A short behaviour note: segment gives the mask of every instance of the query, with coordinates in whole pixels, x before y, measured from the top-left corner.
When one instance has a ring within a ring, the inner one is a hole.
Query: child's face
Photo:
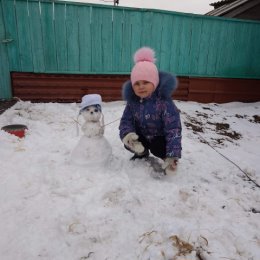
[[[154,85],[150,82],[142,80],[135,82],[135,84],[133,86],[134,93],[139,97],[141,98],[145,98],[151,95],[154,91]]]

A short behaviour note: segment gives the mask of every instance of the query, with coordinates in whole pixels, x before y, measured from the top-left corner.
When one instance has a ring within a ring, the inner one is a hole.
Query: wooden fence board
[[[78,15],[78,10],[77,6],[71,5],[67,5],[66,8],[66,26],[67,34],[66,32],[67,38],[67,45],[68,65],[68,71],[79,71],[79,63],[80,65],[79,59],[80,55],[79,46],[79,36]]]
[[[161,54],[158,60],[159,68],[160,66],[161,70],[169,71],[171,70],[170,65],[170,60],[169,53],[171,53],[172,42],[173,34],[171,31],[171,29],[173,26],[173,21],[172,17],[173,16],[160,14],[161,18],[162,19],[158,21],[161,23],[161,30],[157,32],[157,37],[161,37],[160,46],[160,52]],[[161,35],[160,32],[160,31],[161,31]]]
[[[62,4],[56,4],[55,7],[55,17],[54,21],[55,39],[56,50],[57,64],[57,69],[60,71],[68,71],[68,48],[67,39],[66,18],[66,5]]]
[[[188,75],[189,73],[190,52],[190,44],[192,32],[191,33],[192,18],[190,17],[179,17],[180,21],[181,30],[179,35],[176,37],[180,37],[180,42],[181,44],[179,46],[180,49],[178,58],[179,62],[178,64],[178,68],[176,68],[176,74],[181,74]]]
[[[113,45],[112,43],[113,39],[112,24],[112,9],[106,9],[108,10],[103,10],[102,21],[102,32],[101,39],[103,48],[102,49],[102,54],[103,70],[108,72],[109,73],[115,71],[113,70],[112,55],[113,55],[112,50]]]
[[[19,40],[19,47],[21,66],[21,70],[24,71],[33,71],[33,59],[31,43],[30,26],[29,13],[28,6],[23,4],[22,2],[16,2],[16,18],[18,22],[17,23],[18,36]]]
[[[201,27],[201,31],[200,35],[198,61],[196,67],[198,73],[204,75],[207,73],[207,67],[212,67],[208,58],[210,52],[214,51],[208,47],[210,46],[209,44],[210,40],[212,37],[211,31],[212,31],[211,25],[211,21],[207,23],[203,20],[202,19]]]
[[[29,10],[29,25],[30,29],[29,32],[24,32],[26,33],[30,36],[31,42],[32,57],[33,63],[33,71],[37,72],[44,71],[45,71],[44,50],[44,48],[42,38],[41,20],[41,16],[39,4],[38,2],[33,2],[28,6]]]
[[[203,19],[201,18],[197,19],[192,19],[192,40],[190,43],[190,61],[189,70],[192,75],[195,74],[198,68],[198,65],[200,53],[200,42],[202,31],[202,27]]]
[[[260,42],[259,44],[260,38],[260,23],[258,24],[254,24],[251,29],[250,40],[251,40],[250,43],[251,48],[250,51],[250,63],[251,75],[254,75],[260,73]],[[256,44],[258,41],[259,45]]]
[[[171,32],[173,36],[172,41],[172,46],[170,50],[170,56],[169,54],[170,60],[170,69],[176,73],[179,66],[180,47],[181,45],[181,36],[180,38],[182,28],[181,27],[181,20],[179,16],[174,16],[173,19],[173,26]]]
[[[141,45],[141,37],[142,33],[141,29],[142,25],[142,15],[140,12],[136,11],[131,11],[133,12],[129,12],[130,19],[131,25],[131,32],[132,38],[131,36],[130,43],[131,41],[129,52],[130,52],[131,62],[133,62],[132,60],[133,54]],[[128,63],[128,66],[125,71],[130,71],[131,67],[132,64]]]
[[[114,9],[112,13],[112,40],[113,38],[112,45],[112,57],[113,71],[118,71],[120,70],[121,62],[121,56],[123,47],[122,43],[123,33],[122,26],[123,28],[123,14],[122,10],[120,10]]]
[[[0,94],[1,92],[0,99],[2,95],[4,96],[11,97],[11,92],[10,88],[5,88],[6,85],[10,84],[10,78],[1,76],[7,73],[9,73],[9,62],[8,57],[7,48],[6,44],[1,44],[0,42],[0,51],[1,55],[0,68]],[[0,39],[6,39],[6,34],[4,26],[2,9],[1,8],[1,1],[0,3]]]
[[[79,27],[79,42],[80,58],[79,56],[80,62],[79,60],[80,67],[80,71],[91,71],[92,62],[91,57],[92,44],[91,41],[91,7],[82,6],[78,11]]]
[[[12,70],[21,71],[21,62],[19,54],[20,53],[19,48],[19,40],[17,32],[16,14],[15,9],[14,1],[10,1],[2,2],[1,0],[1,6],[3,10],[3,18],[4,16],[3,24],[5,27],[6,36],[5,34],[6,39],[12,39],[12,42],[6,45],[8,50],[8,57],[10,69],[12,72]]]
[[[102,44],[101,40],[102,36],[102,10],[101,8],[93,7],[92,10],[91,21],[92,35],[91,33],[92,39],[92,65],[92,71],[95,72],[103,71],[102,54]]]
[[[46,70],[51,71],[56,71],[58,70],[57,61],[57,57],[56,53],[57,53],[55,38],[54,19],[54,3],[51,4],[47,2],[41,2],[40,7],[41,5],[41,18],[42,34],[42,38],[44,49],[44,54],[45,64]]]
[[[122,47],[121,60],[120,64],[122,70],[124,67],[126,72],[129,71],[132,64],[132,58],[131,47],[129,43],[130,43],[132,38],[133,39],[135,40],[137,38],[133,35],[132,34],[132,30],[134,22],[131,18],[131,15],[127,12],[123,11],[124,17],[123,27],[122,30],[123,30],[122,37]],[[138,30],[142,29],[140,28],[136,29]]]
[[[207,66],[203,66],[205,67],[205,74],[215,76],[216,74],[216,61],[219,54],[219,42],[217,39],[217,38],[219,35],[220,28],[216,20],[210,20],[209,28],[208,33],[207,49]],[[204,49],[200,50],[203,51],[203,50]]]
[[[141,32],[141,46],[146,46],[153,45],[151,37],[152,33],[152,27],[154,23],[153,22],[153,12],[149,10],[148,10],[144,12],[142,16],[142,25],[140,28]],[[159,36],[158,39],[160,39]]]
[[[145,46],[150,46],[155,50],[156,56],[157,56],[157,53],[159,53],[162,47],[162,34],[164,25],[163,22],[163,15],[159,13],[160,14],[152,14],[152,18],[150,19],[156,19],[157,21],[157,23],[149,23],[152,24],[151,30],[151,34],[147,36],[150,37],[151,44]],[[155,58],[157,59],[156,65],[159,66],[162,64],[162,55],[161,55],[159,60],[158,57]]]

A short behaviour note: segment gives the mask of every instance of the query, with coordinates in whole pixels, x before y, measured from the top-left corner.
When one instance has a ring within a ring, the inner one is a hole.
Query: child
[[[126,149],[134,153],[134,156],[130,159],[147,158],[149,155],[149,151],[155,156],[164,160],[163,166],[166,174],[170,174],[176,169],[179,158],[181,158],[181,133],[182,129],[179,112],[171,98],[172,92],[177,88],[177,81],[175,76],[165,72],[158,72],[155,62],[154,51],[148,47],[144,47],[136,51],[134,58],[135,64],[131,73],[131,80],[127,81],[123,86],[123,97],[127,102],[126,106],[121,119],[119,128],[120,132],[120,137]]]

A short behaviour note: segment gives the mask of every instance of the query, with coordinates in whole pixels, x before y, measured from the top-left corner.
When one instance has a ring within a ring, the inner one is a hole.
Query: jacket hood
[[[163,72],[159,72],[159,84],[155,90],[153,94],[154,94],[158,97],[165,99],[170,98],[172,94],[177,88],[177,81],[176,77],[169,73]],[[141,98],[137,96],[136,96],[133,90],[132,85],[130,80],[123,84],[122,95],[124,100],[129,101],[139,100]]]

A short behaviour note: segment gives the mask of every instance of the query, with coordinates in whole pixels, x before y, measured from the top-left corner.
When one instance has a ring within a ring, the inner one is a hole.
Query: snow
[[[77,137],[75,121],[79,110],[79,104],[33,103],[20,101],[0,116],[0,127],[10,124],[25,124],[28,128],[25,138],[22,139],[0,130],[0,154],[1,162],[0,185],[0,259],[7,260],[21,259],[76,260],[92,259],[99,260],[159,260],[163,259],[188,260],[217,260],[221,259],[252,260],[260,260],[260,192],[259,188],[260,180],[260,135],[259,120],[260,102],[254,103],[200,104],[202,103],[176,101],[176,105],[180,108],[183,127],[183,156],[174,175],[166,176],[160,180],[152,178],[152,169],[146,161],[129,161],[131,154],[125,150],[118,136],[119,119],[125,106],[123,101],[102,103],[106,127],[104,137],[107,142],[105,149],[93,140],[89,145],[93,150],[93,154],[100,156],[100,163],[90,164],[86,157],[86,164],[74,164],[72,152],[79,144],[88,145],[86,141],[82,141],[82,132]],[[108,161],[102,160],[111,153]],[[246,174],[254,181],[249,181]]]
[[[111,159],[112,149],[106,138],[102,136],[103,137],[93,137],[91,138],[84,135],[83,135],[79,141],[77,145],[73,150],[71,154],[71,160],[70,160],[72,163],[88,167],[104,167],[108,164],[110,159]],[[95,148],[98,147],[98,149]]]

